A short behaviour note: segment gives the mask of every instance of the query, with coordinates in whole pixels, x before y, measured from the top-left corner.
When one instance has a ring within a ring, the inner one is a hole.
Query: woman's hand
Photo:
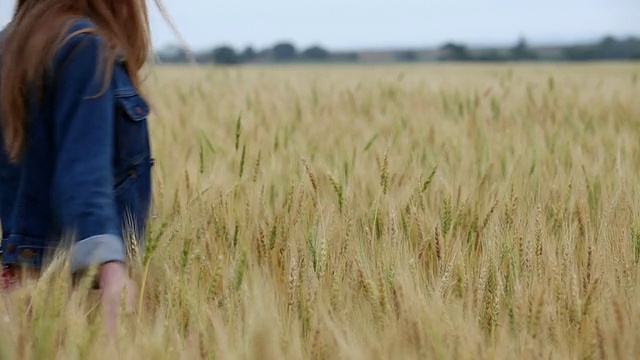
[[[100,271],[100,287],[102,290],[102,304],[104,317],[107,329],[111,335],[116,336],[118,320],[122,300],[123,291],[126,291],[125,308],[125,313],[131,313],[135,307],[135,301],[136,297],[135,284],[128,276],[126,266],[120,262],[109,262],[101,266]]]

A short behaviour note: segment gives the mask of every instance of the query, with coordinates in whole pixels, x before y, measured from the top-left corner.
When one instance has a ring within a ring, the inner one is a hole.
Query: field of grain
[[[64,263],[55,263],[40,281],[0,300],[0,358],[113,359],[630,359],[640,357],[640,64],[461,65],[207,68],[155,68],[148,72],[147,85],[154,112],[150,121],[155,159],[155,211],[146,252],[133,269],[142,293],[137,311],[123,319],[118,345],[107,347],[98,312],[86,291],[70,291]]]

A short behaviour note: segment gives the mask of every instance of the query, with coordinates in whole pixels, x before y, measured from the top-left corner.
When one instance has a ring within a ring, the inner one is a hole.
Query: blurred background
[[[211,0],[163,0],[168,14],[198,61],[226,64],[287,62],[379,62],[452,61],[593,60],[640,59],[640,0],[566,0],[562,1],[454,0],[443,1],[411,0],[327,0],[312,3],[289,0],[258,1],[254,0],[219,1]],[[150,3],[154,47],[163,62],[183,62],[186,58],[184,47],[151,0]],[[4,25],[10,18],[14,1],[2,1],[0,5],[0,20]]]

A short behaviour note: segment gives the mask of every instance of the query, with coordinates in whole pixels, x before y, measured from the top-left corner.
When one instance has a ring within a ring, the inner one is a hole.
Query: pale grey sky
[[[461,41],[470,44],[511,44],[521,34],[534,43],[563,42],[596,38],[606,33],[614,35],[640,35],[640,0],[431,0],[322,0],[311,2],[291,0],[236,0],[230,1],[208,0],[163,0],[170,14],[183,36],[194,50],[227,43],[238,48],[248,45],[261,48],[282,40],[291,41],[300,47],[318,44],[334,49],[422,46],[434,46],[450,40]],[[176,38],[150,1],[154,46],[159,47],[176,42]],[[4,25],[10,15],[14,0],[0,0],[0,20]]]

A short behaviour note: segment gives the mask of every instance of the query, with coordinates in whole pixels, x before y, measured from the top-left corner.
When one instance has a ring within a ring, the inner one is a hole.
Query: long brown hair
[[[83,30],[82,33],[95,33],[103,38],[108,45],[101,49],[100,59],[103,66],[105,84],[109,82],[113,67],[122,50],[126,56],[125,64],[135,86],[140,90],[140,81],[139,72],[147,60],[150,49],[150,41],[148,17],[145,0],[19,0],[2,51],[0,77],[0,102],[2,121],[2,133],[6,150],[11,160],[17,161],[25,145],[27,121],[26,97],[32,94],[25,89],[35,89],[43,92],[44,78],[50,70],[53,57],[61,45],[69,39],[64,35],[68,30],[72,20],[85,17],[96,24],[96,28]]]

